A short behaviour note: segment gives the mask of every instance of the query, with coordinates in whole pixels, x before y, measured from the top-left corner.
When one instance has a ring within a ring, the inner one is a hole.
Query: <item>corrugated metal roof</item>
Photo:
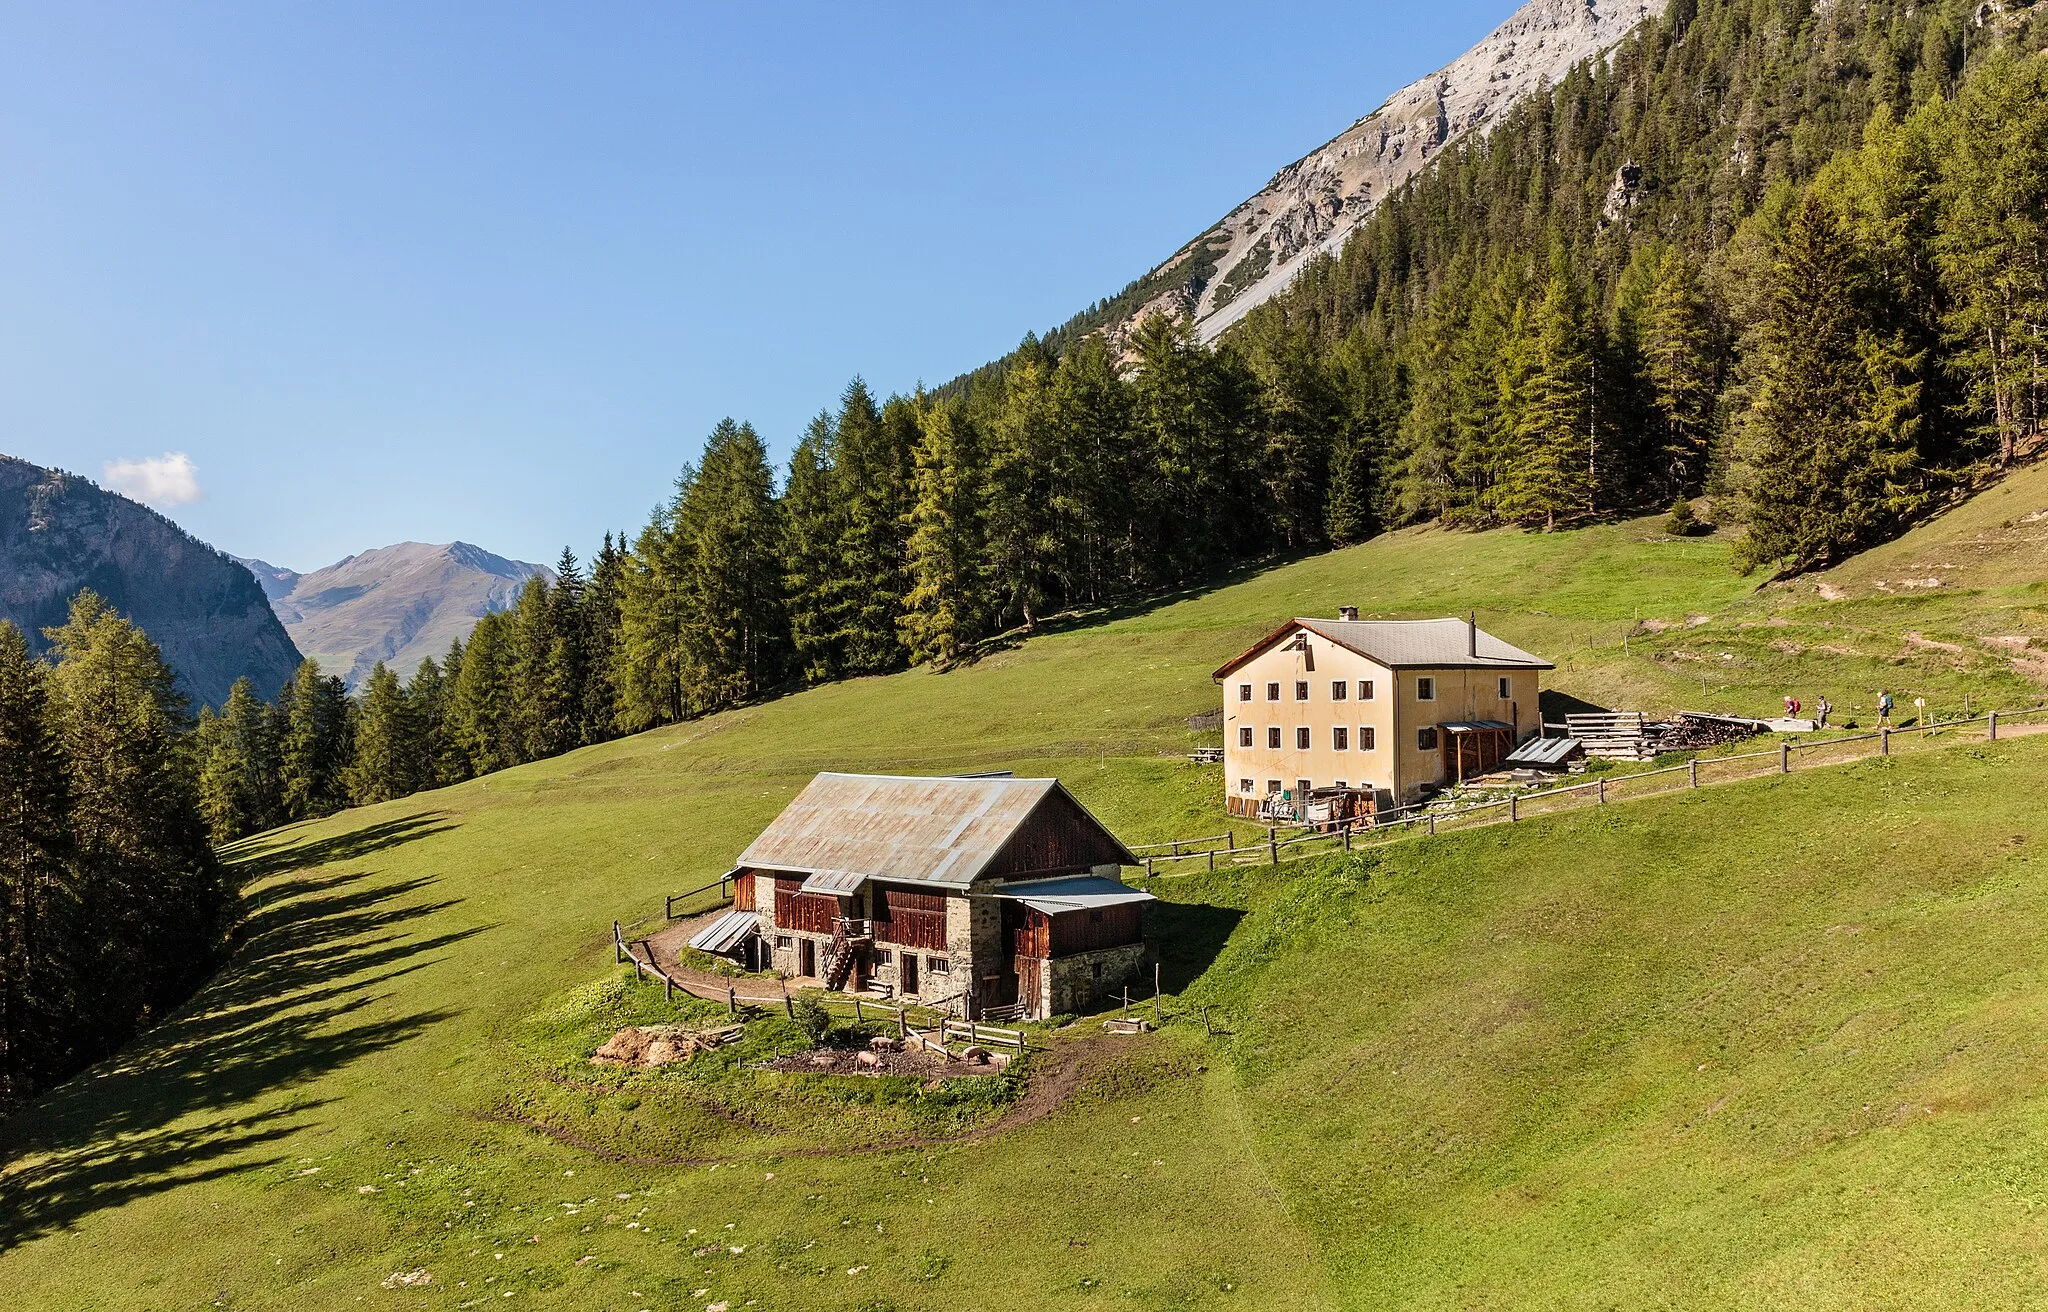
[[[741,910],[730,910],[701,930],[689,940],[689,947],[714,954],[722,954],[732,950],[758,930],[759,921],[756,912]]]
[[[869,877],[858,872],[842,870],[823,870],[811,872],[801,886],[800,892],[845,895],[855,892]]]
[[[1000,886],[992,895],[1004,899],[1021,901],[1032,908],[1049,914],[1155,900],[1153,895],[1109,878],[1090,875],[1028,881]]]
[[[794,871],[834,882],[833,891],[849,891],[865,878],[966,889],[1043,802],[1057,794],[1085,823],[1093,825],[1124,865],[1141,863],[1055,780],[996,777],[911,777],[826,773],[819,774],[739,857],[738,864],[752,869]]]
[[[1296,628],[1303,628],[1390,668],[1458,668],[1555,669],[1551,662],[1507,643],[1459,618],[1416,620],[1329,620],[1297,616],[1215,672],[1219,680],[1241,664],[1264,651]]]
[[[1569,737],[1559,738],[1538,737],[1518,746],[1504,758],[1503,765],[1560,765],[1582,746],[1578,739]]]
[[[1485,719],[1483,720],[1442,722],[1438,727],[1453,733],[1459,733],[1483,731],[1504,731],[1513,732],[1515,727],[1509,723],[1496,720]]]

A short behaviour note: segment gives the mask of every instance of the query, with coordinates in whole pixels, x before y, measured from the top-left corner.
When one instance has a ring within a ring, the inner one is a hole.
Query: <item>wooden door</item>
[[[817,973],[816,962],[816,945],[815,940],[804,938],[800,940],[800,975],[804,977],[815,977]]]
[[[912,953],[906,951],[898,953],[898,992],[902,995],[915,995],[918,989],[918,958]]]
[[[1042,961],[1036,957],[1017,956],[1014,960],[1016,968],[1017,990],[1017,1000],[1023,1003],[1025,1017],[1029,1019],[1043,1019],[1041,1012],[1041,977]]]

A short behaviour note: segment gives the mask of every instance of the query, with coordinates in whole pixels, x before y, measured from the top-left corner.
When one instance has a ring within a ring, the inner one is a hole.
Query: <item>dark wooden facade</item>
[[[1124,854],[1108,840],[1098,824],[1061,791],[1048,795],[1031,813],[982,872],[985,877],[1011,878],[1023,875],[1049,876],[1084,872],[1100,865],[1119,865]]]
[[[1102,908],[1080,909],[1053,914],[1025,906],[1010,931],[1015,954],[1026,957],[1049,958],[1140,943],[1143,937],[1142,904],[1130,903]]]
[[[877,942],[931,951],[945,951],[948,945],[946,895],[883,886],[876,888],[873,911],[874,931]]]
[[[775,884],[774,922],[777,928],[813,934],[832,934],[834,921],[840,914],[839,898],[826,894],[808,894],[800,892],[802,880],[777,878]]]
[[[734,883],[733,905],[735,909],[751,911],[757,910],[755,875],[751,872],[745,872],[735,876]]]

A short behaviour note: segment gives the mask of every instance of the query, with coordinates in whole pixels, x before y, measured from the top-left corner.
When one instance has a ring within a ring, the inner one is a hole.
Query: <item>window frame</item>
[[[1251,725],[1239,726],[1239,738],[1238,747],[1247,749],[1255,747],[1255,731]]]
[[[1332,726],[1332,751],[1349,751],[1349,726]]]
[[[1306,702],[1310,700],[1310,694],[1311,680],[1294,680],[1294,701],[1299,702]]]
[[[1307,726],[1297,726],[1296,731],[1296,751],[1308,751],[1313,750],[1312,729]]]
[[[1349,679],[1336,679],[1331,682],[1331,700],[1336,701],[1344,701],[1348,700],[1349,684]]]
[[[1277,702],[1281,700],[1280,695],[1281,681],[1267,681],[1266,686],[1266,700],[1270,702]]]
[[[1240,792],[1245,795],[1255,795],[1255,779],[1248,777],[1240,777]]]
[[[1359,726],[1359,751],[1376,751],[1376,726]]]
[[[1512,685],[1510,676],[1498,676],[1498,699],[1503,701],[1512,699]]]
[[[1239,703],[1250,703],[1253,699],[1253,686],[1249,681],[1239,684]]]
[[[1268,779],[1266,796],[1274,796],[1284,791],[1284,785],[1282,780],[1276,779]]]
[[[1376,693],[1375,680],[1371,679],[1359,680],[1359,693],[1357,701],[1372,701],[1376,699]]]
[[[1417,727],[1417,750],[1423,752],[1431,752],[1439,750],[1438,729],[1434,726]]]
[[[1436,680],[1434,676],[1418,676],[1416,680],[1416,701],[1436,701]]]
[[[1278,726],[1267,726],[1267,750],[1282,750],[1282,729]]]

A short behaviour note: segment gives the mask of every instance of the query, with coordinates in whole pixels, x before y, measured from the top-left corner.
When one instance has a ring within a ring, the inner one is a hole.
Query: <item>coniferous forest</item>
[[[1886,0],[1818,7],[1801,0],[1673,0],[1667,13],[1479,137],[1454,144],[1325,259],[1209,348],[1163,315],[1107,335],[1132,306],[1129,292],[940,389],[878,399],[857,379],[804,432],[780,478],[751,426],[723,421],[637,536],[606,539],[585,573],[574,555],[405,681],[379,666],[352,695],[309,661],[282,691],[242,686],[191,722],[146,638],[85,597],[45,666],[0,628],[0,908],[0,1099],[34,1089],[108,1049],[190,987],[221,944],[229,899],[206,843],[487,773],[802,685],[965,658],[984,640],[1060,613],[1200,583],[1233,562],[1351,543],[1406,523],[1547,530],[1670,507],[1681,523],[1704,496],[1717,522],[1742,525],[1740,561],[1769,574],[1818,568],[1895,534],[2033,449],[2048,396],[2048,68],[2030,9]]]

